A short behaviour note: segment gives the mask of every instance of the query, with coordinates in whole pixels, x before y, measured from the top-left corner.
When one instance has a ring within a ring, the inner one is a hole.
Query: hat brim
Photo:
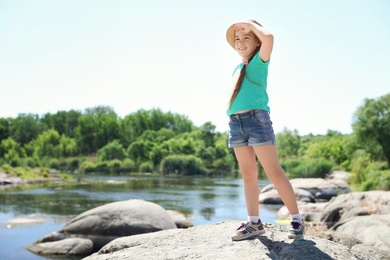
[[[235,33],[234,24],[233,24],[227,29],[226,33],[226,37],[227,41],[234,50],[235,48]]]

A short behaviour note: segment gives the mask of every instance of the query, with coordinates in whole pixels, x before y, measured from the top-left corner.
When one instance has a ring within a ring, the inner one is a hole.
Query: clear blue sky
[[[20,113],[42,114],[74,109],[80,110],[101,105],[111,106],[120,117],[144,109],[160,108],[164,112],[171,112],[185,115],[199,126],[209,121],[216,125],[219,132],[228,130],[226,108],[231,89],[230,77],[240,58],[225,41],[225,30],[234,22],[254,18],[275,35],[275,43],[270,65],[268,86],[270,99],[271,115],[276,133],[285,128],[298,130],[300,134],[325,134],[328,129],[350,134],[353,114],[366,98],[377,98],[390,92],[390,0],[337,0],[321,1],[307,0],[289,1],[249,0],[245,1],[217,0],[145,0],[141,1],[75,0],[60,1],[46,0],[0,0],[0,117],[15,117]]]

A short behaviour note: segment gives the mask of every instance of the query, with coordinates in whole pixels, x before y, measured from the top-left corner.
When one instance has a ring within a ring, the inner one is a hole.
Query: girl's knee
[[[289,180],[287,178],[284,171],[280,168],[281,169],[275,169],[274,171],[266,172],[267,176],[272,182],[287,181]]]
[[[257,182],[258,178],[258,174],[257,171],[249,171],[251,172],[247,171],[249,172],[242,172],[242,176],[244,181],[246,182],[255,181]]]

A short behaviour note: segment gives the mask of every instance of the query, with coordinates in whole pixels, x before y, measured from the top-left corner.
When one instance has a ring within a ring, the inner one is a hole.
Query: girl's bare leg
[[[243,177],[244,185],[244,191],[248,216],[259,216],[259,199],[258,174],[258,170],[256,164],[256,160],[255,153],[252,147],[246,146],[239,147],[233,148]]]
[[[294,192],[292,186],[280,165],[278,157],[276,145],[265,145],[263,146],[257,146],[253,147],[256,155],[265,171],[267,176],[273,184],[278,192],[278,193],[291,215],[298,214],[299,212]]]

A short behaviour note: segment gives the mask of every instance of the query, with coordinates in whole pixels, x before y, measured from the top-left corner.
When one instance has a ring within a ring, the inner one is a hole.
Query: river
[[[111,202],[132,199],[142,199],[156,203],[169,210],[177,210],[183,212],[194,226],[213,223],[229,220],[246,220],[246,212],[242,178],[216,178],[141,176],[78,176],[78,182],[71,184],[48,184],[21,186],[0,191],[0,259],[51,259],[34,255],[23,248],[48,234],[62,228],[70,219],[87,210]],[[270,205],[260,205],[260,216],[263,222],[273,223],[277,220],[276,213],[280,206]],[[269,180],[259,180],[259,188],[269,184]],[[92,182],[83,180],[94,180]]]

